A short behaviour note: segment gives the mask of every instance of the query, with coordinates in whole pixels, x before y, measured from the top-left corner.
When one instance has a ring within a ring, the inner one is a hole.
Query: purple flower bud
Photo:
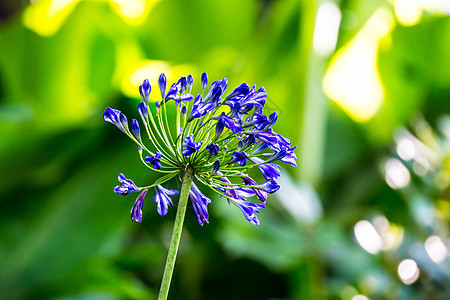
[[[217,104],[219,100],[221,95],[222,95],[222,90],[221,86],[215,86],[211,94],[211,101],[216,104]]]
[[[206,145],[206,149],[209,153],[209,157],[212,157],[217,155],[219,151],[219,146],[216,144],[211,144],[207,146]]]
[[[103,115],[104,120],[114,125],[118,128],[123,132],[126,132],[126,130],[123,125],[121,121],[121,117],[119,117],[123,114],[119,111],[121,110],[113,109],[107,107]]]
[[[187,88],[188,92],[191,92],[193,83],[193,79],[192,75],[188,75],[187,78]]]
[[[147,104],[145,102],[141,101],[138,106],[138,111],[141,117],[142,121],[146,124],[148,124],[149,117],[148,116],[148,111]]]
[[[119,116],[120,122],[125,130],[125,131],[129,131],[128,122],[126,116],[122,113],[121,112]]]
[[[166,77],[164,73],[161,73],[159,77],[158,83],[160,90],[162,99],[166,98],[165,97],[166,87]]]
[[[140,223],[141,221],[142,223],[142,210],[144,202],[144,199],[147,193],[147,190],[144,189],[138,196],[131,210],[131,221],[135,220],[136,221]]]
[[[182,116],[185,117],[187,113],[187,107],[184,105],[183,104],[181,111]]]
[[[201,76],[201,80],[202,90],[205,90],[208,84],[208,77],[206,72],[204,72]]]
[[[226,88],[227,90],[228,83],[228,79],[226,78],[224,78],[221,83],[221,87],[222,93],[225,92]]]
[[[212,174],[216,174],[220,167],[220,160],[216,160],[213,165],[212,170]]]
[[[150,83],[148,79],[145,79],[143,83],[139,88],[140,94],[142,98],[145,102],[147,105],[149,101],[149,96],[151,92],[151,87]]]
[[[136,139],[137,140],[142,142],[141,137],[139,124],[137,120],[133,118],[131,126],[131,131],[133,135]]]
[[[278,116],[278,113],[277,112],[273,112],[270,116],[269,114],[268,120],[269,122],[269,126],[268,126],[269,128],[273,126],[277,120]]]
[[[160,103],[161,102],[157,101],[156,100],[155,105],[156,112],[159,112],[160,108]]]

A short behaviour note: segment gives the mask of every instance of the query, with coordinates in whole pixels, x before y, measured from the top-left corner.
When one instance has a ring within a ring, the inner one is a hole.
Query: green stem
[[[176,217],[169,249],[162,281],[158,299],[163,300],[167,299],[168,294],[176,258],[182,231],[185,214],[188,201],[189,192],[190,188],[193,178],[193,172],[191,169],[187,169],[184,174],[183,179],[178,206]]]

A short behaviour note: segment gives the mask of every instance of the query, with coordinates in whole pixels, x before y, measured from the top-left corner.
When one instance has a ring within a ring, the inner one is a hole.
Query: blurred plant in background
[[[208,69],[211,77],[227,76],[232,87],[246,80],[266,87],[268,113],[277,110],[281,116],[273,130],[292,138],[301,167],[283,170],[278,196],[262,214],[260,227],[249,226],[241,212],[221,207],[227,203],[214,202],[209,213],[218,221],[200,229],[195,216],[187,217],[171,293],[173,299],[362,299],[437,299],[449,297],[449,182],[450,42],[450,7],[446,0],[306,1],[176,1],[58,0],[24,1],[0,1],[0,187],[0,267],[0,298],[9,299],[76,297],[89,298],[155,298],[174,216],[173,209],[162,222],[156,211],[149,209],[141,226],[129,222],[122,212],[129,209],[127,201],[112,198],[110,185],[118,168],[131,177],[155,180],[128,157],[133,148],[98,120],[106,106],[116,107],[127,114],[138,104],[138,86],[147,77],[154,86],[163,71],[171,82],[185,74],[198,75]]]

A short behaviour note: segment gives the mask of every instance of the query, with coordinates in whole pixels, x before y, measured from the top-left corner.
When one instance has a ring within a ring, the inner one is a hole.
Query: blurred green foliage
[[[164,264],[175,208],[163,219],[158,215],[150,197],[145,202],[143,224],[130,223],[129,211],[135,199],[114,194],[112,189],[120,172],[127,174],[139,184],[151,183],[156,177],[141,166],[134,145],[101,119],[106,106],[116,107],[129,115],[135,115],[138,102],[137,84],[147,76],[153,78],[165,70],[171,79],[191,72],[196,79],[205,70],[213,80],[227,76],[232,87],[242,82],[264,85],[269,96],[268,106],[281,114],[275,129],[298,145],[298,169],[284,169],[279,196],[271,199],[261,215],[261,227],[252,227],[242,216],[240,211],[228,207],[223,199],[214,198],[211,207],[210,224],[200,227],[189,207],[170,295],[171,299],[362,299],[358,295],[374,299],[443,299],[450,296],[449,228],[450,136],[450,19],[447,12],[423,10],[421,19],[414,24],[403,25],[396,1],[342,1],[338,3],[342,16],[335,53],[350,43],[380,7],[387,9],[394,18],[391,30],[377,42],[377,66],[384,93],[384,102],[372,119],[362,123],[354,120],[323,94],[321,83],[331,57],[316,55],[312,49],[316,11],[323,1],[266,0],[240,1],[108,1],[41,1],[1,2],[0,48],[0,299],[31,299],[64,298],[75,299],[156,299]],[[354,237],[359,220],[370,220],[383,239],[384,249],[375,254],[367,253]],[[410,285],[404,284],[398,274],[399,263],[406,258],[415,259],[421,272],[418,280]],[[438,236],[447,248],[443,261],[434,262],[424,244],[431,236]],[[416,146],[415,157],[408,158],[399,150],[405,138]],[[400,177],[392,175],[388,162],[400,163]],[[405,186],[397,181],[406,178],[405,169],[409,176]]]

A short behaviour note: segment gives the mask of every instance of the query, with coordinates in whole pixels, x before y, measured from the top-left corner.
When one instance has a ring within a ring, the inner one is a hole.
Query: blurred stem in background
[[[303,72],[298,86],[303,87],[303,98],[302,121],[299,140],[300,148],[300,165],[298,169],[300,180],[308,182],[317,190],[322,180],[322,176],[327,119],[327,106],[328,100],[324,94],[321,83],[329,56],[335,49],[340,20],[340,9],[331,1],[311,1],[303,0],[300,6],[299,51],[299,67]],[[324,289],[321,284],[321,279],[323,275],[322,264],[323,259],[317,256],[321,253],[316,242],[316,233],[314,228],[299,228],[311,243],[307,246],[309,255],[305,258],[298,271],[298,280],[301,284],[297,285],[299,289],[295,293],[296,298],[303,299],[324,299]]]

